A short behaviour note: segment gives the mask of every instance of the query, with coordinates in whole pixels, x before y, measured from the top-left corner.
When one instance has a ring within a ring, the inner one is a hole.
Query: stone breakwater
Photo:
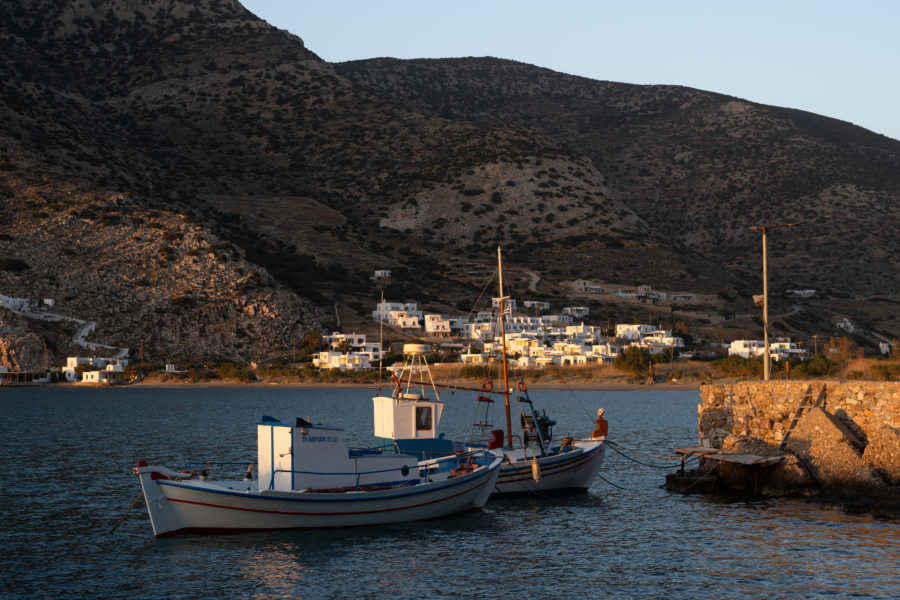
[[[768,494],[810,494],[871,495],[900,502],[900,383],[863,381],[780,381],[709,385],[701,386],[701,403],[698,408],[699,445],[729,452],[762,456],[785,456],[774,466],[754,469],[723,462],[718,467],[719,486],[729,490],[753,490]]]

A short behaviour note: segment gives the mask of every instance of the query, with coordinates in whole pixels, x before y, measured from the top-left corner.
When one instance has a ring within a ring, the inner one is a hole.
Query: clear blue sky
[[[850,122],[900,140],[900,0],[616,0],[476,0],[241,0],[243,5],[259,17],[302,38],[309,49],[330,63],[378,57],[421,58],[488,56],[510,59],[590,78],[640,84],[676,84],[722,93],[766,104],[801,109]]]

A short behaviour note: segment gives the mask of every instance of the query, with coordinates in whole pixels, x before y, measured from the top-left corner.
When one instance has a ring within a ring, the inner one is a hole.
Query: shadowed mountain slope
[[[231,0],[98,0],[94,1],[0,0],[0,197],[3,201],[0,256],[30,267],[1,273],[0,294],[63,298],[78,315],[98,321],[106,343],[133,347],[150,339],[161,354],[245,357],[263,347],[284,349],[305,330],[339,326],[338,319],[370,313],[380,294],[369,278],[374,269],[392,269],[395,277],[385,290],[388,300],[418,300],[432,310],[468,311],[483,288],[497,244],[504,245],[513,294],[533,294],[569,304],[575,278],[709,295],[723,312],[746,308],[759,283],[758,238],[746,225],[803,219],[803,228],[779,237],[769,250],[778,284],[821,288],[831,296],[896,297],[898,272],[888,263],[896,251],[898,143],[837,121],[684,88],[600,83],[494,58],[402,62],[388,59],[330,65],[305,48],[300,38],[270,26]],[[209,337],[215,319],[225,324]]]

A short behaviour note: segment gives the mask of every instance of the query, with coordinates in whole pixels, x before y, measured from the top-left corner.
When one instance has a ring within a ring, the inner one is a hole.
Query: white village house
[[[770,357],[774,360],[797,358],[803,360],[808,357],[808,350],[800,348],[797,343],[791,342],[789,338],[778,338],[774,341],[770,341],[769,346],[769,351]],[[762,340],[736,340],[731,342],[728,348],[728,356],[734,355],[749,359],[765,355],[765,342]]]
[[[322,369],[356,370],[370,368],[382,358],[383,351],[380,344],[376,342],[367,342],[365,334],[354,333],[346,334],[335,332],[329,335],[323,336],[324,341],[329,345],[330,349],[317,353],[312,360],[313,365]],[[345,353],[339,349],[345,342],[350,346],[349,351]]]

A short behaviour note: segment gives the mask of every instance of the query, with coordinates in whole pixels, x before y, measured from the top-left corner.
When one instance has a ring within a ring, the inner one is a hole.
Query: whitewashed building
[[[451,324],[450,320],[446,319],[440,314],[425,314],[425,331],[428,336],[435,337],[450,337],[451,333]]]
[[[82,372],[81,381],[84,383],[107,384],[121,383],[125,382],[127,378],[125,374],[124,368],[127,364],[127,360],[118,360],[100,359],[110,361],[98,370],[91,370]]]
[[[504,307],[507,312],[517,312],[517,303],[516,299],[512,298],[506,298],[504,302]],[[492,298],[492,308],[498,311],[500,303],[500,298]]]
[[[423,318],[423,313],[417,307],[417,303],[408,303],[388,302],[384,301],[377,304],[375,309],[372,313],[372,318],[376,320],[386,321],[392,312],[396,313],[403,312],[410,317],[415,317],[419,319]]]
[[[546,311],[550,310],[550,303],[542,301],[531,301],[527,300],[523,302],[524,308],[528,309],[532,309],[538,311]]]
[[[346,354],[335,351],[323,351],[315,355],[312,360],[313,365],[321,369],[357,370],[371,368],[371,363],[367,354],[361,353],[352,353]]]
[[[111,372],[124,372],[124,367],[129,364],[128,359],[120,358],[119,359],[95,357],[67,357],[67,361],[66,366],[61,369],[62,374],[66,381],[71,382],[80,381],[76,371],[78,366],[83,365],[90,367],[93,371],[84,371],[84,373],[95,372],[112,367]]]
[[[574,318],[583,318],[590,314],[590,309],[586,306],[574,306],[570,307],[564,307],[562,310],[562,314],[570,316]]]
[[[330,346],[332,352],[336,352],[341,345],[346,342],[350,345],[350,354],[360,354],[365,355],[368,359],[369,363],[374,363],[382,358],[382,349],[380,343],[376,342],[367,342],[365,334],[359,333],[353,333],[345,334],[337,332],[323,336],[323,340]],[[329,363],[332,360],[328,358]]]
[[[647,324],[617,324],[615,334],[616,338],[631,341],[638,341],[645,336],[653,334],[657,332],[656,326]]]
[[[790,341],[790,339],[779,338],[769,343],[769,351],[770,357],[774,360],[797,358],[803,360],[808,357],[808,350],[800,348],[798,344]],[[736,340],[731,342],[728,348],[728,356],[734,355],[749,359],[765,355],[765,342],[762,340]]]
[[[605,293],[603,286],[586,280],[579,280],[574,281],[574,291],[577,293],[593,294],[597,295]]]

